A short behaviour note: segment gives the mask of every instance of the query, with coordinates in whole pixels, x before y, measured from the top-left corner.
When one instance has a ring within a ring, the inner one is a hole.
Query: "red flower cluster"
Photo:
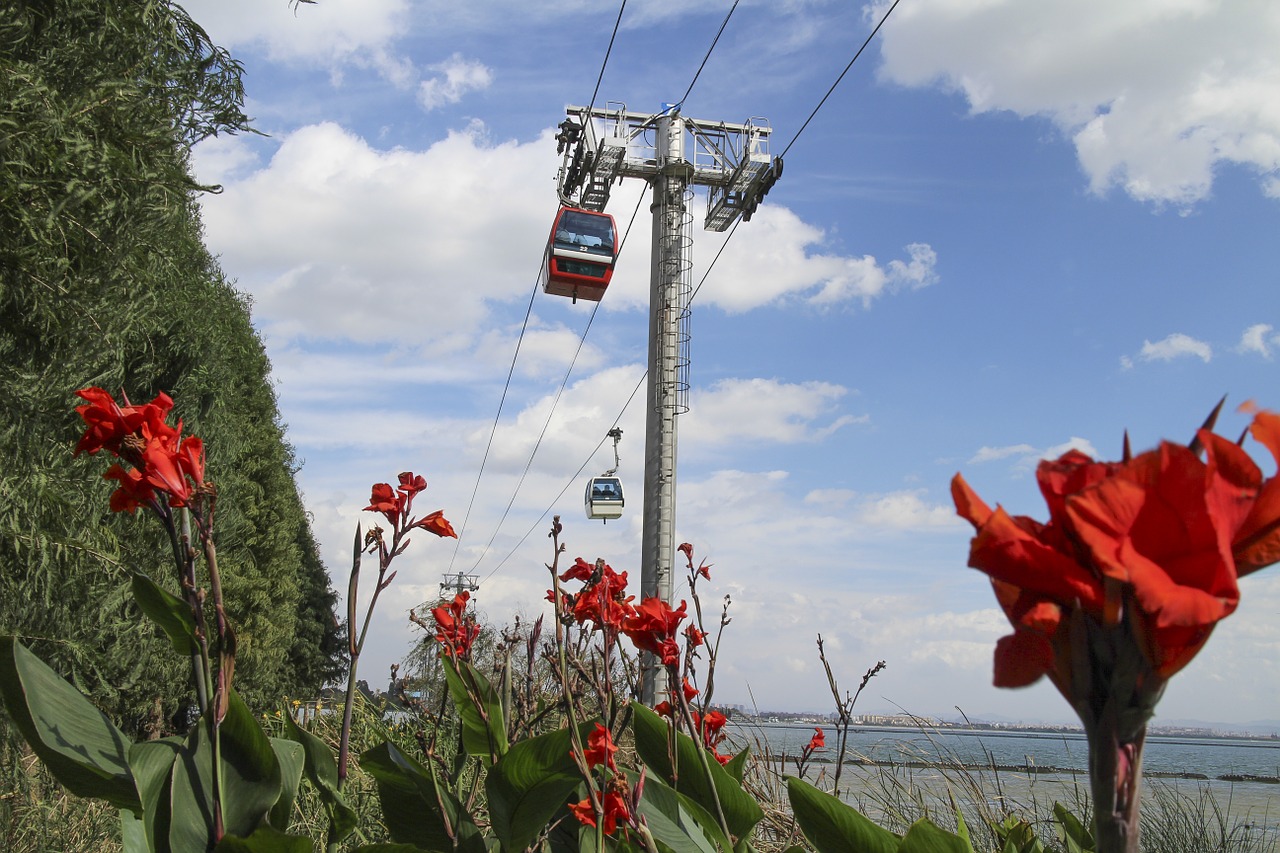
[[[463,590],[448,605],[438,606],[431,611],[436,624],[435,639],[441,644],[443,654],[456,660],[468,658],[473,644],[480,632],[473,615],[466,612],[469,592]]]
[[[382,513],[395,531],[404,532],[414,529],[422,529],[440,536],[457,538],[457,534],[448,520],[443,517],[442,511],[438,510],[420,519],[411,518],[410,513],[414,497],[426,488],[427,484],[424,478],[411,472],[404,472],[399,475],[399,485],[393,489],[390,484],[380,483],[373,485],[369,505],[364,510]]]
[[[715,710],[710,710],[703,714],[691,709],[691,715],[695,730],[700,733],[704,747],[708,749],[720,764],[727,764],[733,756],[719,754],[718,748],[726,740],[726,734],[723,730],[727,723],[727,719],[723,713]],[[673,720],[677,718],[677,709],[671,701],[664,701],[655,706],[654,711]],[[692,687],[686,679],[683,683],[683,691],[686,704],[700,692]]]
[[[674,610],[662,599],[655,597],[644,599],[634,613],[623,620],[621,629],[639,649],[651,652],[666,666],[674,666],[679,663],[680,651],[675,639],[679,623],[686,618],[686,602],[682,600],[679,608]]]
[[[599,568],[578,557],[571,568],[559,577],[562,582],[575,580],[584,582],[584,586],[577,595],[562,594],[564,598],[561,604],[580,625],[594,624],[598,630],[610,629],[616,634],[625,618],[635,613],[632,603],[634,596],[625,595],[628,581],[627,572],[616,573],[608,564],[601,562]],[[554,600],[554,592],[548,590],[548,600]]]
[[[173,407],[172,398],[162,392],[144,406],[119,405],[109,393],[98,387],[88,387],[75,393],[88,402],[76,409],[86,424],[86,430],[75,448],[75,454],[86,452],[93,455],[104,449],[133,467],[127,468],[115,463],[103,476],[118,483],[110,499],[110,510],[132,512],[146,504],[158,509],[165,504],[173,508],[189,506],[195,496],[208,490],[204,479],[205,459],[202,441],[197,437],[181,438],[182,423],[172,427],[165,421]]]
[[[603,811],[603,832],[607,835],[615,834],[619,822],[633,824],[632,812],[628,802],[625,778],[619,774],[613,757],[618,748],[614,743],[609,729],[598,722],[588,738],[583,757],[587,767],[603,766],[611,772],[608,790],[600,794]],[[588,826],[596,827],[596,816],[590,797],[577,803],[568,804],[568,808],[577,820]]]
[[[951,487],[958,513],[976,527],[968,564],[987,573],[1015,633],[998,641],[995,658],[995,685],[1010,687],[1026,685],[1047,674],[1067,699],[1072,700],[1072,669],[1080,666],[1067,635],[1069,616],[1078,610],[1102,627],[1128,622],[1154,677],[1151,692],[1195,657],[1218,621],[1233,612],[1240,598],[1236,579],[1280,559],[1280,477],[1267,478],[1240,446],[1202,428],[1190,447],[1165,441],[1156,449],[1119,462],[1097,462],[1076,450],[1040,465],[1036,475],[1051,516],[1046,524],[988,507],[958,474]],[[1248,409],[1256,414],[1248,431],[1280,462],[1280,415]]]
[[[616,766],[613,755],[617,752],[618,748],[612,739],[609,729],[600,723],[596,723],[595,728],[588,737],[587,745],[584,751],[584,758],[588,768],[602,765],[615,770]]]
[[[613,835],[616,831],[619,822],[628,823],[632,822],[632,816],[625,798],[618,792],[611,791],[602,795],[603,815],[603,832],[607,835]],[[569,804],[568,808],[572,815],[584,825],[596,827],[595,811],[589,798],[575,804]]]

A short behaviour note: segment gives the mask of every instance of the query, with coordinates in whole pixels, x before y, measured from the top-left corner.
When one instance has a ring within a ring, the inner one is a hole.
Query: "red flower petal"
[[[1051,670],[1054,662],[1052,646],[1044,635],[1031,631],[1018,631],[1011,635],[998,639],[995,651],[994,686],[1011,688],[1028,686],[1034,683]]]

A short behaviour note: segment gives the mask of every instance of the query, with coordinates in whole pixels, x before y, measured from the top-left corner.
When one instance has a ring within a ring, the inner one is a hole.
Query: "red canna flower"
[[[613,835],[616,831],[619,820],[625,823],[631,822],[631,814],[625,799],[618,793],[611,791],[602,795],[602,804],[604,813],[602,830],[607,835]],[[568,808],[573,816],[586,826],[596,827],[596,816],[589,798],[575,804],[569,804]]]
[[[111,499],[112,510],[134,512],[139,505],[150,505],[158,510],[162,504],[155,503],[159,494],[169,507],[189,507],[194,496],[205,489],[203,443],[195,436],[181,439],[182,424],[170,425],[165,421],[173,406],[173,400],[161,391],[150,403],[141,406],[119,405],[110,394],[100,388],[90,387],[75,392],[88,403],[76,409],[86,423],[86,430],[77,445],[75,453],[87,452],[92,455],[104,449],[133,466],[133,471],[116,465],[104,475],[120,484]]]
[[[111,512],[127,512],[131,514],[140,506],[150,505],[155,497],[154,489],[138,469],[126,469],[118,464],[113,464],[103,475],[104,479],[117,481],[118,486],[109,499]]]
[[[817,727],[814,734],[806,748],[806,752],[811,752],[825,748],[825,736],[823,730],[819,727]]]
[[[445,537],[457,538],[457,534],[449,521],[444,518],[441,510],[437,510],[410,525],[410,529],[421,529],[433,533],[438,536]]]
[[[398,477],[399,481],[398,490],[410,496],[414,495],[426,489],[427,484],[424,478],[411,472],[403,472]]]
[[[76,395],[87,401],[86,405],[79,406],[75,409],[86,423],[86,430],[75,449],[75,455],[86,452],[92,455],[104,449],[119,456],[125,439],[137,433],[146,425],[152,425],[151,435],[158,435],[161,431],[154,428],[154,424],[162,424],[173,406],[173,400],[161,391],[150,403],[143,406],[118,405],[112,395],[100,388],[90,387],[76,391]]]
[[[370,503],[364,510],[381,513],[391,525],[397,542],[402,535],[414,529],[421,529],[441,537],[457,538],[457,533],[439,509],[420,519],[412,519],[410,512],[415,496],[426,488],[426,482],[424,478],[411,472],[402,472],[398,478],[399,485],[394,488],[388,483],[375,483],[371,489]]]
[[[567,582],[571,580],[579,580],[585,583],[590,583],[595,573],[595,568],[592,564],[588,563],[581,557],[576,557],[573,565],[563,574],[559,576],[560,582]]]
[[[1260,489],[1249,514],[1233,540],[1232,547],[1238,575],[1243,576],[1258,569],[1280,561],[1280,476],[1267,479]],[[1250,427],[1250,434],[1270,451],[1276,463],[1280,467],[1280,414],[1257,409],[1250,401],[1241,406],[1242,411],[1254,413],[1254,419]]]
[[[1104,624],[1117,624],[1125,600],[1154,672],[1164,680],[1186,665],[1204,644],[1216,623],[1235,610],[1239,599],[1236,578],[1280,557],[1280,489],[1274,477],[1267,481],[1242,448],[1203,429],[1197,436],[1207,458],[1203,462],[1191,448],[1165,441],[1159,448],[1120,463],[1096,462],[1074,449],[1055,461],[1042,462],[1036,474],[1051,514],[1048,524],[990,509],[957,474],[951,486],[958,512],[976,527],[969,563],[991,576],[998,600],[1016,631],[997,646],[996,685],[1021,687],[1048,673],[1065,695],[1070,693],[1064,647],[1065,615],[1077,607]],[[1280,454],[1280,434],[1274,414],[1262,413],[1255,420],[1254,434],[1275,454]]]
[[[576,803],[572,803],[568,805],[569,811],[579,822],[586,826],[595,827],[596,825],[595,811],[589,798]]]
[[[403,496],[397,493],[389,484],[382,483],[372,485],[370,504],[364,510],[382,513],[393,527],[399,523],[404,500]]]
[[[616,767],[613,756],[617,752],[618,748],[612,739],[609,729],[597,722],[595,728],[588,738],[587,746],[584,750],[584,758],[588,767],[604,765],[611,769]]]
[[[193,491],[180,463],[178,454],[168,438],[153,438],[148,441],[141,455],[144,476],[155,489],[168,495],[169,507],[180,507],[188,505]]]
[[[674,610],[660,598],[652,597],[643,600],[633,615],[623,620],[621,630],[630,638],[637,648],[655,654],[666,666],[676,666],[679,661],[679,648],[674,639],[680,622],[686,617],[686,602],[682,600],[679,608]]]
[[[570,568],[559,577],[561,581],[581,580],[585,583],[580,592],[573,595],[566,594],[565,603],[573,615],[574,620],[580,624],[616,634],[624,619],[634,614],[633,596],[627,596],[628,572],[614,572],[613,568],[601,560],[593,565],[578,557]],[[553,596],[548,592],[548,600],[553,600]]]
[[[1097,462],[1076,450],[1040,464],[1036,475],[1050,513],[1047,523],[989,508],[957,473],[951,484],[957,512],[975,526],[968,565],[985,572],[1015,632],[996,643],[994,684],[1005,687],[1026,686],[1047,675],[1080,716],[1088,738],[1090,778],[1094,801],[1094,835],[1099,851],[1137,851],[1140,768],[1147,724],[1169,678],[1194,658],[1220,620],[1234,611],[1239,601],[1238,578],[1280,559],[1280,487],[1277,476],[1267,479],[1242,447],[1211,432],[1217,410],[1188,446],[1168,442],[1135,457],[1116,462]],[[1280,462],[1280,416],[1245,405],[1255,416],[1248,432]]]
[[[185,475],[190,478],[197,488],[204,487],[205,456],[202,440],[194,435],[182,441],[178,454],[178,464]]]
[[[449,604],[433,608],[432,612],[437,628],[435,638],[441,645],[443,655],[457,659],[465,659],[469,657],[471,648],[480,631],[472,615],[466,612],[469,592],[464,590],[456,595]]]
[[[702,631],[692,624],[689,624],[683,632],[692,648],[697,648],[705,643],[706,632]]]

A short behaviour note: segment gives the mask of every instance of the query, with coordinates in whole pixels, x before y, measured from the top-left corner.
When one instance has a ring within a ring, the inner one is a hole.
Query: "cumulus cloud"
[[[815,442],[854,422],[866,422],[866,416],[840,415],[820,424],[817,420],[832,413],[837,402],[848,393],[845,387],[825,382],[789,383],[773,379],[725,379],[692,395],[690,412],[682,417],[681,432],[689,441],[715,445],[739,441],[765,441],[781,443]]]
[[[197,176],[224,182],[223,194],[201,197],[208,244],[255,300],[255,317],[270,337],[287,340],[415,341],[449,352],[466,348],[474,331],[488,319],[491,304],[526,296],[536,279],[551,216],[545,179],[558,167],[550,129],[531,142],[494,142],[478,121],[421,150],[379,148],[344,127],[328,122],[302,127],[270,143],[240,137],[213,141],[196,148]],[[696,299],[738,313],[792,298],[828,305],[850,300],[866,306],[887,293],[924,287],[937,279],[935,251],[921,242],[907,246],[906,257],[881,263],[871,256],[847,256],[823,250],[825,234],[785,208],[765,205],[747,226],[752,235],[732,241]],[[630,311],[647,307],[650,228],[638,227],[628,237],[603,310]],[[643,200],[644,186],[631,181],[618,189],[611,207],[625,211]],[[702,231],[693,262],[709,263],[727,236]],[[257,159],[262,145],[276,145],[263,166]],[[476,203],[498,197],[502,204]]]
[[[431,66],[431,70],[439,75],[423,81],[419,85],[418,98],[421,105],[429,111],[445,105],[459,102],[465,95],[473,91],[480,91],[488,88],[492,82],[493,74],[490,68],[477,61],[466,60],[459,53],[454,53],[447,61]]]
[[[1066,442],[1048,448],[1039,455],[1041,459],[1051,460],[1056,459],[1071,450],[1076,450],[1095,459],[1101,458],[1099,453],[1092,443],[1086,439],[1073,436]]]
[[[939,281],[936,252],[926,243],[914,243],[905,247],[906,257],[882,262],[872,255],[848,256],[832,252],[827,247],[827,235],[819,228],[805,222],[787,208],[763,204],[749,223],[743,224],[739,237],[728,244],[718,260],[712,276],[705,281],[697,298],[699,303],[712,303],[733,314],[793,298],[826,307],[852,302],[866,308],[883,296],[924,287]],[[724,238],[705,231],[694,259],[696,277],[702,260],[716,257]]]
[[[1110,3],[1105,0],[1046,0],[1034,3],[1000,0],[978,3],[924,0],[899,8],[882,34],[882,77],[908,86],[938,86],[964,94],[974,113],[1001,111],[1048,118],[1071,139],[1092,191],[1102,193],[1117,186],[1138,200],[1187,206],[1209,195],[1216,167],[1236,163],[1258,174],[1264,193],[1280,198],[1280,61],[1273,47],[1280,38],[1280,9],[1266,0],[1244,0],[1235,3],[1165,2]],[[882,0],[869,13],[878,19],[889,4]]]
[[[858,506],[854,515],[854,521],[876,531],[900,531],[959,527],[964,523],[956,516],[954,507],[949,504],[931,504],[924,499],[927,493],[923,490],[910,490],[869,497]]]
[[[488,316],[487,304],[528,294],[537,274],[547,229],[546,191],[528,176],[555,174],[554,144],[546,137],[527,143],[492,143],[479,123],[451,134],[424,150],[380,149],[334,123],[307,126],[283,136],[266,167],[226,181],[225,193],[201,198],[208,243],[255,301],[255,316],[271,337],[428,342],[456,349],[465,346],[473,330]],[[502,198],[502,205],[476,204],[483,197]]]
[[[295,9],[291,3],[263,3],[258,0],[187,0],[182,5],[219,45],[233,49],[254,46],[262,47],[271,59],[287,63],[327,68],[335,82],[340,82],[343,68],[347,64],[375,69],[384,77],[399,86],[408,86],[414,76],[413,64],[395,51],[395,40],[404,32],[409,11],[408,0],[325,0],[321,3],[301,5]]]
[[[1209,344],[1182,333],[1174,333],[1159,341],[1145,340],[1138,356],[1143,361],[1169,361],[1185,357],[1196,357],[1207,363],[1212,359],[1212,349]]]
[[[1271,359],[1271,347],[1280,345],[1280,334],[1274,334],[1274,327],[1268,324],[1255,324],[1245,330],[1237,347],[1237,351],[1243,354],[1252,353],[1260,355],[1267,359]]]

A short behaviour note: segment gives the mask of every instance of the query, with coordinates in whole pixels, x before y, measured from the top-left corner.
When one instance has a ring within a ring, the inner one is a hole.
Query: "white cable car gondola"
[[[622,434],[621,428],[613,428],[607,435],[614,439],[615,466],[604,474],[590,479],[587,484],[584,499],[584,505],[588,519],[605,521],[620,518],[625,503],[622,482],[615,474],[619,465],[617,446]]]
[[[544,293],[600,302],[610,281],[616,258],[616,226],[612,216],[604,213],[563,206],[558,212],[550,237],[540,277]]]

